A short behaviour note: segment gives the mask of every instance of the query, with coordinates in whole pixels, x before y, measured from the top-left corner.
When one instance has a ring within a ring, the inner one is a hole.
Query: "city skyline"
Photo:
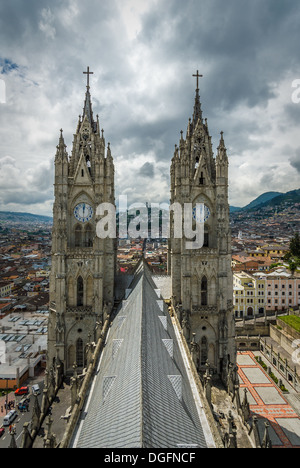
[[[82,112],[87,77],[82,74],[88,65],[93,73],[90,83],[94,118],[98,113],[107,145],[110,141],[116,169],[116,196],[127,195],[130,202],[169,202],[169,169],[175,146],[179,141],[181,129],[185,133],[189,119],[193,112],[197,69],[203,76],[199,81],[203,118],[207,118],[215,155],[222,130],[230,162],[229,201],[232,206],[244,206],[261,194],[270,191],[286,192],[299,188],[300,152],[298,129],[300,118],[300,104],[294,98],[300,76],[300,66],[298,50],[300,7],[296,1],[238,3],[232,0],[225,5],[218,0],[196,2],[191,0],[184,3],[152,0],[146,4],[133,0],[104,3],[89,0],[84,5],[75,0],[63,2],[53,1],[50,6],[44,1],[31,0],[0,6],[1,30],[0,79],[5,85],[5,93],[0,100],[0,169],[1,175],[0,210],[52,215],[54,157],[61,127],[70,154],[78,117]]]

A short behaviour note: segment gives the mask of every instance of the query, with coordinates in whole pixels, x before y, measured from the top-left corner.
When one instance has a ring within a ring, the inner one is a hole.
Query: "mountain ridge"
[[[300,189],[296,189],[285,193],[279,192],[267,192],[261,195],[244,207],[240,207],[230,206],[230,213],[232,214],[236,213],[249,212],[262,209],[269,207],[280,208],[280,206],[286,206],[286,204],[300,203]],[[35,222],[52,223],[54,219],[50,216],[33,214],[31,213],[4,211],[0,211],[0,223],[9,221],[22,222]]]

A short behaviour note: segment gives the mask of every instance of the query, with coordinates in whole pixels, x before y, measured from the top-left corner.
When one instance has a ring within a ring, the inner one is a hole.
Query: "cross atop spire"
[[[90,86],[89,85],[89,75],[94,74],[92,71],[91,73],[88,65],[87,70],[88,71],[85,71],[82,73],[87,75],[87,88],[88,90]]]
[[[198,69],[196,74],[192,74],[194,75],[192,76],[197,78],[197,90],[199,90],[199,78],[204,76],[202,75],[200,75]]]

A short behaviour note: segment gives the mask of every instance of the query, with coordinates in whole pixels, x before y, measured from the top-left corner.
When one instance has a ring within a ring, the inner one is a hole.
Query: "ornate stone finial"
[[[272,442],[269,434],[269,430],[270,424],[267,422],[265,422],[265,431],[263,440],[262,444],[262,448],[272,448]]]
[[[78,363],[74,362],[73,367],[73,377],[76,378],[77,378],[77,364]]]
[[[10,432],[11,438],[10,444],[8,448],[18,448],[16,442],[15,438],[16,430],[15,428]]]

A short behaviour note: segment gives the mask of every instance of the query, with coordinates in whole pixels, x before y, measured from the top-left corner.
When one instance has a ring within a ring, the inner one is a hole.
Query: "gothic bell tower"
[[[236,360],[235,341],[235,325],[233,313],[233,291],[231,261],[231,236],[229,216],[228,191],[228,159],[222,131],[216,159],[213,154],[211,138],[208,128],[207,119],[203,120],[199,92],[199,80],[200,76],[197,70],[197,85],[193,116],[189,121],[185,140],[182,131],[179,146],[175,145],[175,151],[171,166],[171,204],[179,203],[183,208],[185,204],[191,204],[195,219],[197,203],[203,207],[204,233],[204,242],[202,247],[197,249],[187,249],[187,239],[184,232],[182,238],[174,238],[174,221],[171,217],[171,232],[169,249],[172,284],[172,298],[187,341],[190,345],[198,371],[204,370],[207,362],[220,375],[226,380],[230,363],[234,365]]]
[[[106,150],[103,130],[100,131],[99,116],[94,121],[90,92],[89,77],[92,72],[87,68],[87,84],[83,112],[79,119],[73,142],[72,154],[69,158],[61,129],[55,160],[55,170],[52,245],[52,264],[50,282],[50,312],[48,332],[48,368],[55,367],[58,363],[62,365],[64,374],[70,372],[75,363],[80,370],[85,367],[85,348],[89,342],[96,341],[98,332],[113,304],[114,298],[115,250],[114,239],[99,239],[96,234],[96,208],[101,203],[115,204],[114,195],[114,166],[109,143]]]

